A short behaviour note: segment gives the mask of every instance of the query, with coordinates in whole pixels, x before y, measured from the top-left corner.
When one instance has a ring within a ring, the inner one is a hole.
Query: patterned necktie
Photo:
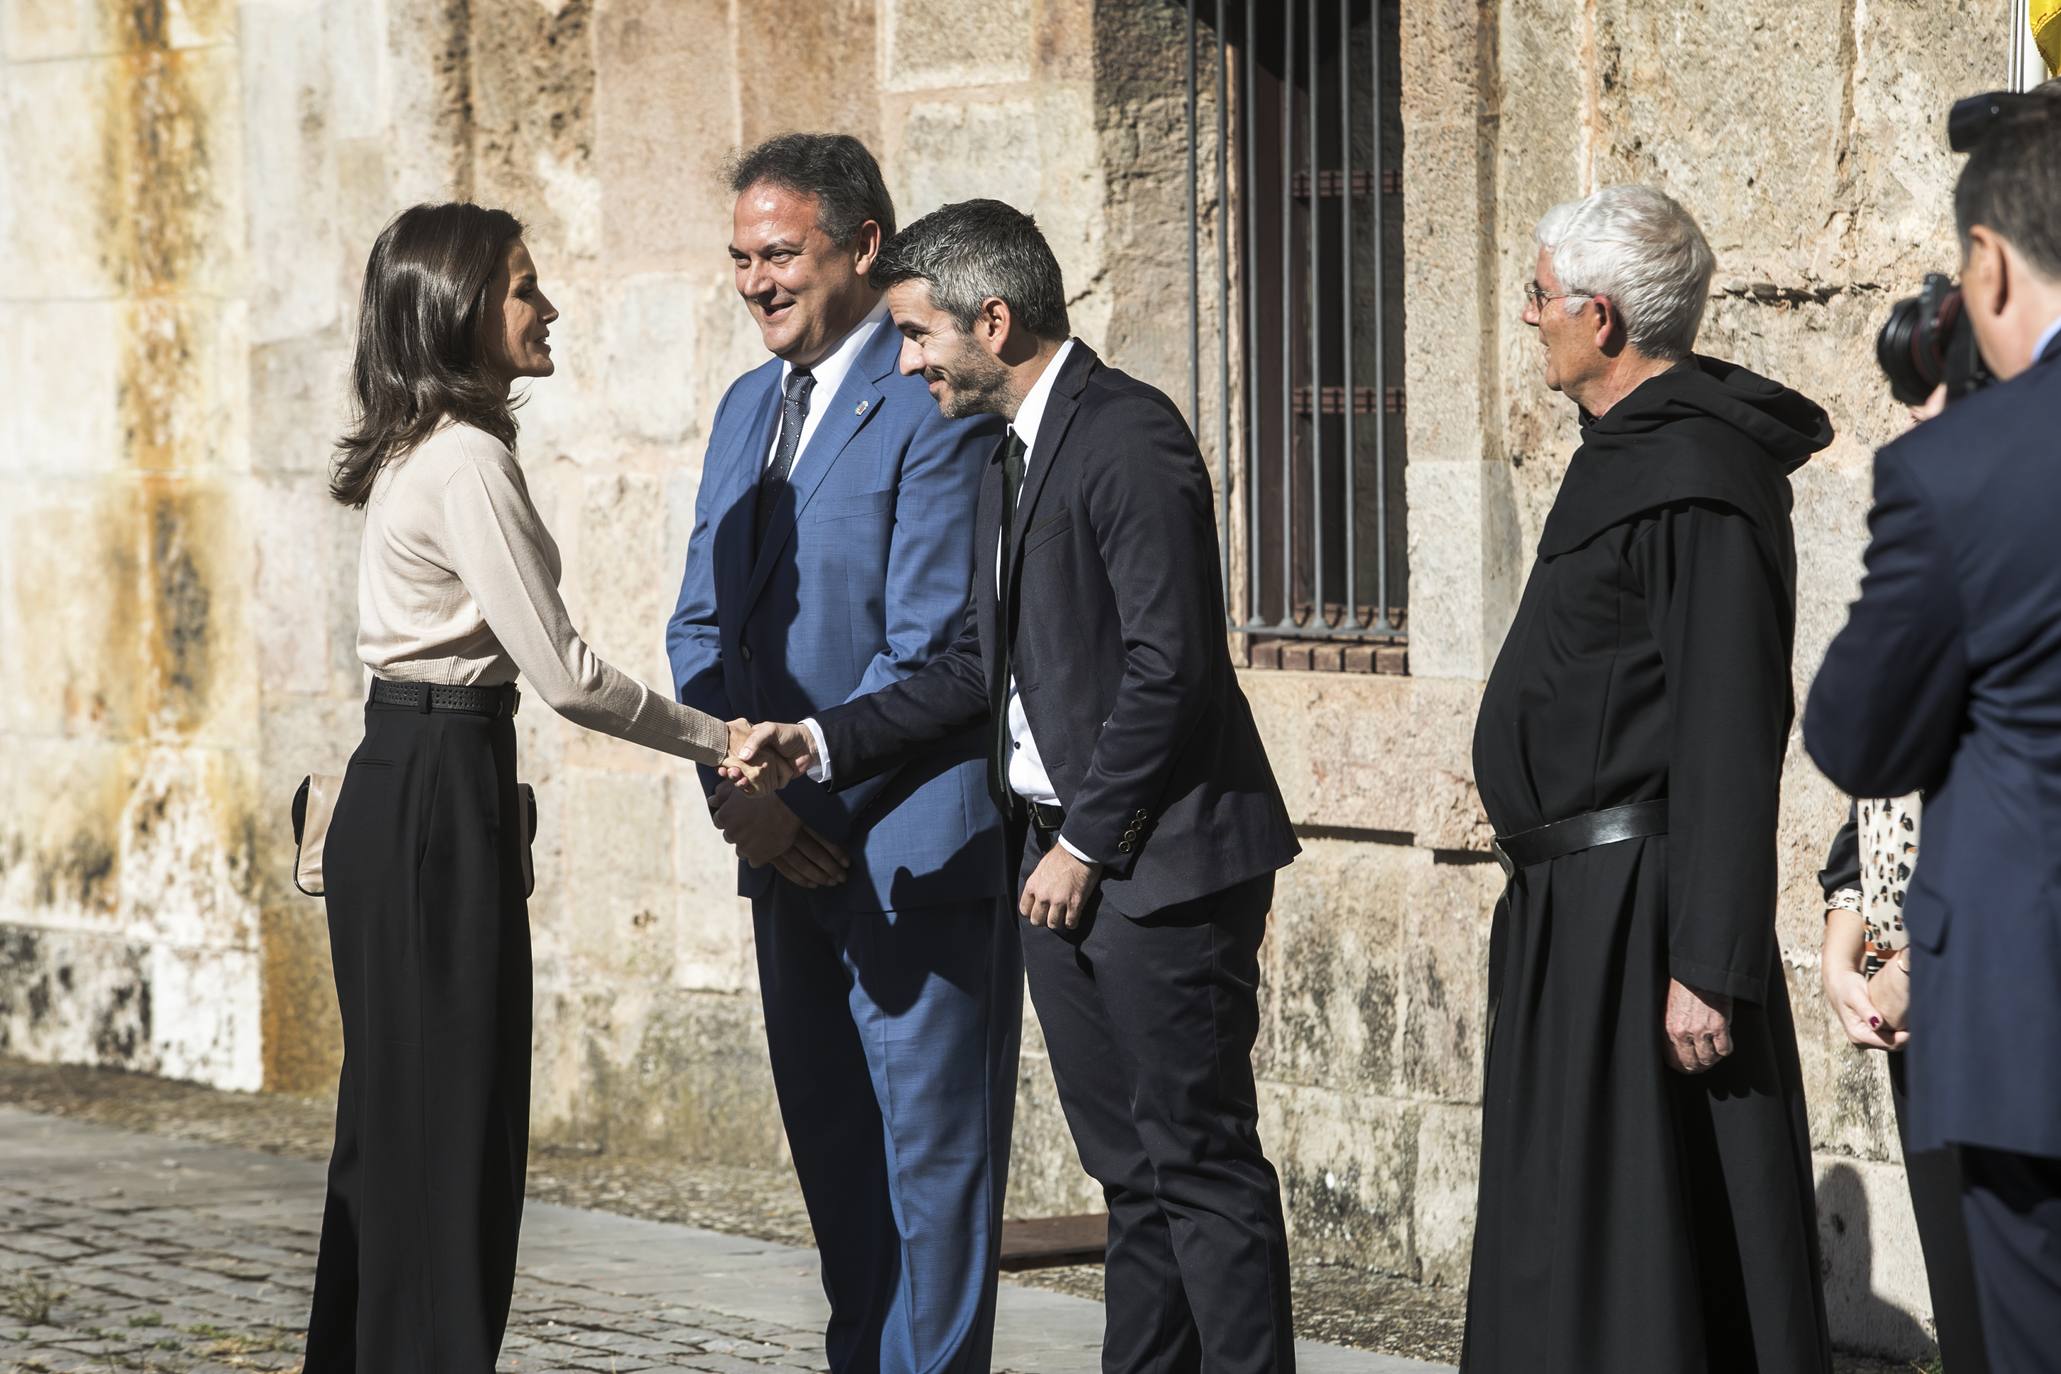
[[[1013,618],[1011,612],[1013,528],[1018,500],[1027,467],[1027,454],[1022,440],[1013,427],[1008,430],[1002,450],[1003,482],[998,570],[999,606],[995,629],[999,641],[996,673],[989,685],[992,729],[991,756],[991,786],[996,802],[1006,814],[1014,814],[1018,803],[1007,782],[1014,744],[1007,709],[1012,670],[1011,647]]]
[[[756,534],[762,540],[788,486],[809,409],[809,400],[815,381],[811,372],[795,367],[784,384],[780,428],[773,460],[766,468],[758,485],[756,508]]]

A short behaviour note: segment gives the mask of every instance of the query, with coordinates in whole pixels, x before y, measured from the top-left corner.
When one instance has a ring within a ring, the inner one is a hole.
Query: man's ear
[[[1609,296],[1599,296],[1590,297],[1598,312],[1595,336],[1596,347],[1605,354],[1613,354],[1621,349],[1627,341],[1623,318],[1614,301]]]
[[[1975,225],[1969,232],[1969,250],[1962,274],[1962,291],[1970,306],[1979,305],[1986,316],[2001,316],[2009,304],[2012,283],[2010,255],[2001,239],[1985,225]]]
[[[877,259],[883,243],[883,232],[878,222],[869,219],[863,223],[855,236],[853,245],[855,270],[858,276],[866,276]]]
[[[975,333],[984,347],[990,352],[998,356],[1003,352],[1010,338],[1014,320],[1009,305],[998,297],[989,297],[982,302],[975,320]]]

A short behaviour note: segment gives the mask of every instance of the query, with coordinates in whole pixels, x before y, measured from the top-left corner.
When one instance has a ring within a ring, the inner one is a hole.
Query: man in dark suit
[[[907,679],[789,726],[761,726],[757,739],[842,789],[986,722],[990,791],[1009,824],[1027,973],[1066,1116],[1083,1162],[1108,1199],[1106,1371],[1291,1371],[1294,1366],[1285,1235],[1277,1175],[1261,1151],[1251,1053],[1257,1029],[1258,955],[1276,874],[1299,849],[1228,653],[1210,480],[1189,427],[1165,394],[1103,363],[1069,332],[1059,266],[1031,218],[997,201],[947,205],[910,226],[884,249],[872,272],[903,336],[900,371],[923,376],[946,417],[993,413],[1011,421],[983,476],[976,521],[974,590],[955,646]]]
[[[1974,148],[1956,189],[1956,219],[1964,250],[1963,296],[1981,353],[1999,383],[1956,402],[1878,453],[1865,582],[1809,694],[1804,742],[1824,773],[1849,793],[1875,798],[1926,789],[1923,836],[1903,911],[1913,948],[1909,1117],[1912,1149],[1958,1144],[1965,1170],[1963,1199],[1987,1342],[1998,1374],[2061,1370],[2061,1057],[2061,870],[2054,857],[2061,826],[2061,438],[2061,99],[2039,99],[1999,120]]]

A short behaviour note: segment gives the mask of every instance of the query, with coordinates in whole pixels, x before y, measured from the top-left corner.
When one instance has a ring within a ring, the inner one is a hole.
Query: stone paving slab
[[[122,1131],[0,1107],[0,1374],[138,1371],[190,1374],[298,1370],[320,1217],[324,1169],[319,1163]],[[826,1315],[814,1254],[809,1250],[687,1227],[534,1203],[526,1211],[513,1319],[499,1368],[507,1374],[632,1374],[645,1369],[774,1374],[827,1370],[821,1328]],[[1005,1284],[999,1303],[995,1367],[1011,1374],[1095,1374],[1104,1312],[1099,1302]],[[1303,1341],[1297,1355],[1303,1374],[1440,1374],[1449,1368]]]

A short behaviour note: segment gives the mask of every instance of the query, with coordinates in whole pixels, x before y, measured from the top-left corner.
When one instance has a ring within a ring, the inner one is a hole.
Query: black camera
[[[1877,361],[1889,379],[1893,398],[1906,405],[1921,405],[1944,383],[1949,402],[1993,380],[1978,349],[1960,288],[1949,276],[1936,273],[1926,276],[1921,294],[1895,302],[1877,338]],[[1954,153],[1968,153],[1999,123],[2049,95],[1995,91],[1956,100],[1948,116],[1948,142]]]
[[[1944,383],[1950,402],[1987,383],[1991,377],[1979,351],[1959,286],[1944,273],[1927,274],[1920,294],[1896,301],[1875,342],[1878,362],[1890,382],[1893,397],[1902,404],[1915,406],[1923,403]]]

